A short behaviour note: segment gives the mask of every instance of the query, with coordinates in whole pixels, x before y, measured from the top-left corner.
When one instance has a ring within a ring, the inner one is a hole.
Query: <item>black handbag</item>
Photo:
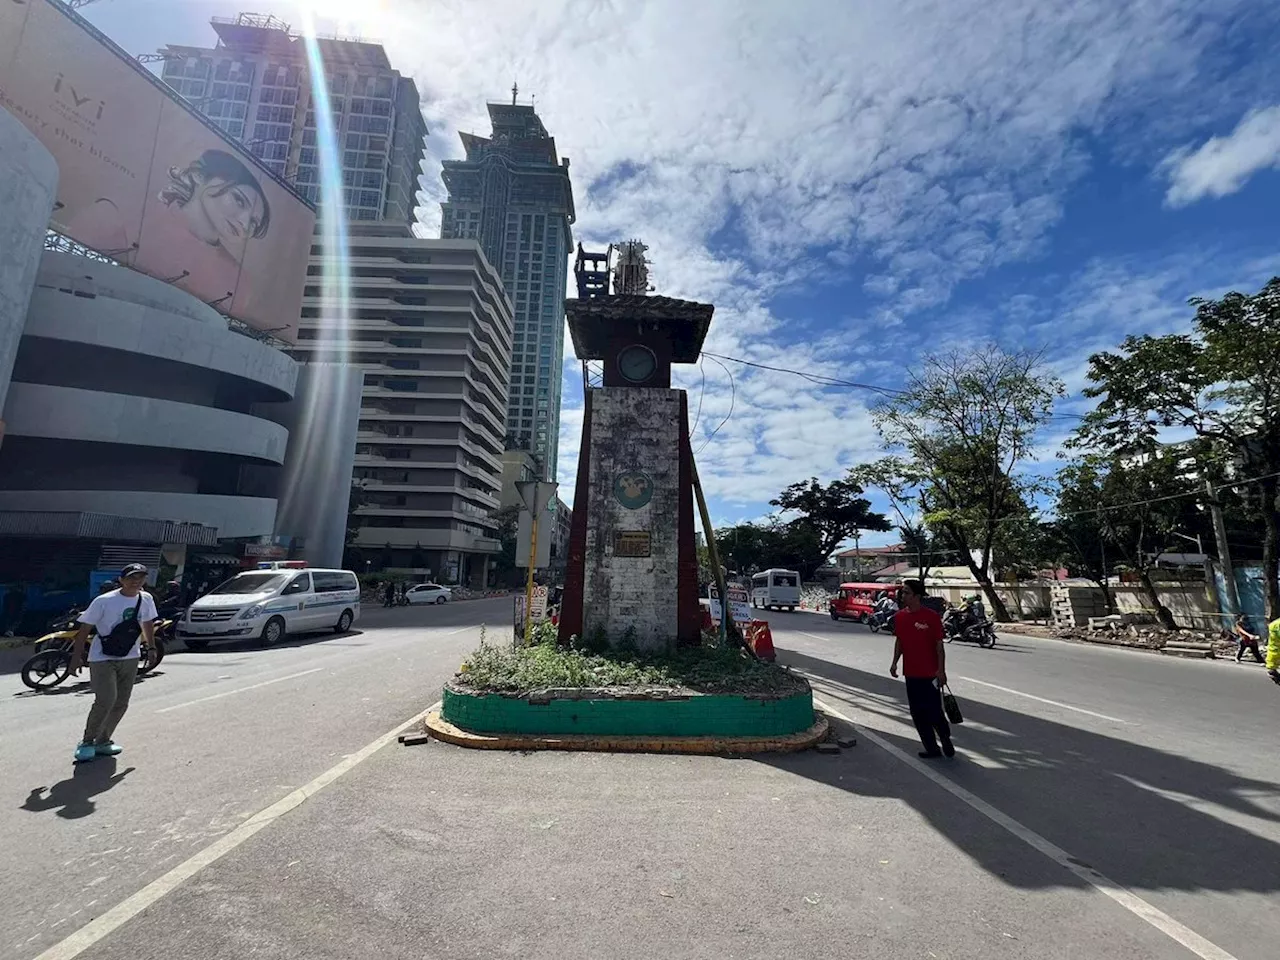
[[[134,646],[138,641],[142,631],[139,619],[142,597],[140,593],[131,618],[123,619],[113,627],[109,633],[101,636],[101,647],[103,654],[109,657],[120,658],[128,656]]]
[[[959,725],[964,722],[963,715],[959,706],[957,698],[951,693],[949,686],[944,685],[942,688],[942,698],[944,714],[950,723]]]

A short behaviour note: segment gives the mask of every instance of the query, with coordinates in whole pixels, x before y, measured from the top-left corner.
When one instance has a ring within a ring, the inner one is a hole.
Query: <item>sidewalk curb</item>
[[[571,735],[478,734],[461,729],[442,719],[438,711],[431,712],[425,720],[426,731],[435,739],[466,748],[492,750],[541,750],[656,753],[713,755],[776,752],[795,752],[808,749],[826,737],[829,730],[829,720],[815,709],[815,723],[805,731],[787,736],[762,738],[746,737],[690,737]]]

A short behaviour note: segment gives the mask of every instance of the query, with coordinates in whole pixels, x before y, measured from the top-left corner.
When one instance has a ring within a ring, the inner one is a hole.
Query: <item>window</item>
[[[314,572],[312,575],[315,593],[338,592],[358,589],[358,584],[355,575],[349,572]]]
[[[282,596],[294,595],[304,593],[310,589],[311,585],[310,574],[304,573],[294,578],[282,592]]]
[[[418,381],[411,379],[395,379],[389,378],[384,381],[383,385],[387,389],[400,392],[417,392],[418,388]]]
[[[415,358],[388,358],[387,365],[394,369],[409,370],[415,370],[420,369],[420,361]]]

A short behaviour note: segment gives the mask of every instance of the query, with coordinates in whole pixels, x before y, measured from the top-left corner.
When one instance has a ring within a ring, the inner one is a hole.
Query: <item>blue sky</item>
[[[504,98],[515,77],[570,160],[578,211],[576,235],[589,246],[638,235],[649,244],[658,293],[716,303],[709,351],[894,387],[918,351],[981,342],[1040,349],[1073,393],[1060,409],[1079,412],[1086,358],[1131,333],[1167,333],[1189,327],[1188,297],[1256,287],[1280,270],[1280,86],[1272,65],[1280,40],[1280,4],[1259,0],[923,0],[824,2],[585,0],[319,0],[311,5],[326,28],[383,42],[397,68],[418,80],[430,129],[420,214],[428,236],[439,222],[439,161],[462,154],[457,129],[486,130],[484,101]],[[879,453],[867,395],[730,364],[733,376],[710,361],[681,375],[701,416],[693,443],[718,523],[762,517],[772,496],[793,479],[834,477]],[[83,12],[131,53],[167,43],[210,43],[209,15],[238,12],[237,3],[101,0]],[[578,364],[567,356],[559,480],[571,495],[582,419]],[[1041,456],[1047,466],[1071,425],[1063,418],[1044,434]],[[249,8],[300,22],[296,4],[256,1]]]

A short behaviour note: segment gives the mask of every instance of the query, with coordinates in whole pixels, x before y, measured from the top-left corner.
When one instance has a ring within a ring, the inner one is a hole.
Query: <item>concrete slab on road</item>
[[[875,749],[748,760],[688,757],[480,753],[434,744],[383,750],[273,827],[260,833],[83,954],[87,960],[172,956],[237,959],[252,952],[281,958],[422,957],[638,958],[727,957],[899,958],[904,957],[1185,958],[1183,949],[1025,847]],[[981,867],[970,856],[976,846],[984,851]]]
[[[1270,960],[1280,931],[1272,904],[1280,888],[1280,803],[1268,754],[1240,741],[1238,721],[1268,707],[1242,673],[1223,672],[1201,686],[1202,708],[1184,710],[1185,730],[1170,730],[1166,698],[1189,698],[1200,665],[1166,663],[1154,674],[1111,662],[1124,653],[1047,647],[947,648],[952,673],[983,681],[960,689],[969,719],[956,735],[963,757],[922,774],[898,683],[886,676],[890,640],[849,624],[822,626],[813,616],[771,614],[780,659],[812,675],[817,691],[860,725],[859,746],[839,753],[737,759],[632,755],[475,753],[443,744],[375,749],[397,721],[426,705],[475,639],[484,610],[463,614],[431,631],[382,625],[367,632],[385,658],[359,648],[239,660],[227,682],[247,688],[228,696],[191,665],[173,692],[148,693],[151,720],[137,731],[159,738],[128,777],[96,798],[92,816],[0,821],[0,844],[16,843],[18,873],[0,879],[0,898],[19,905],[22,942],[1,922],[0,955],[27,960],[83,923],[87,913],[47,930],[30,898],[59,889],[72,909],[95,895],[103,908],[137,895],[125,922],[49,959],[307,957],[757,957],[1120,958],[1124,960]],[[177,823],[204,829],[209,810],[230,804],[203,836],[171,837],[136,864],[87,834],[107,826],[117,834],[145,811],[192,804],[198,815]],[[214,749],[211,770],[172,765],[167,729],[190,736],[222,723],[239,752]],[[1104,896],[1091,867],[1142,899]],[[191,866],[172,884],[158,878],[184,858]],[[40,761],[26,749],[15,754],[29,777]],[[271,806],[304,783],[305,802]],[[323,663],[321,672],[255,687]]]
[[[75,684],[53,694],[31,694],[15,675],[0,676],[0,845],[6,859],[0,882],[0,957],[30,958],[243,823],[251,815],[283,797],[425,707],[477,641],[482,621],[507,622],[510,603],[476,601],[438,607],[370,610],[351,634],[299,637],[265,651],[248,644],[215,645],[203,652],[176,652],[167,657],[156,674],[139,683],[117,737],[127,750],[119,757],[72,768],[71,755],[90,704],[86,684]]]

